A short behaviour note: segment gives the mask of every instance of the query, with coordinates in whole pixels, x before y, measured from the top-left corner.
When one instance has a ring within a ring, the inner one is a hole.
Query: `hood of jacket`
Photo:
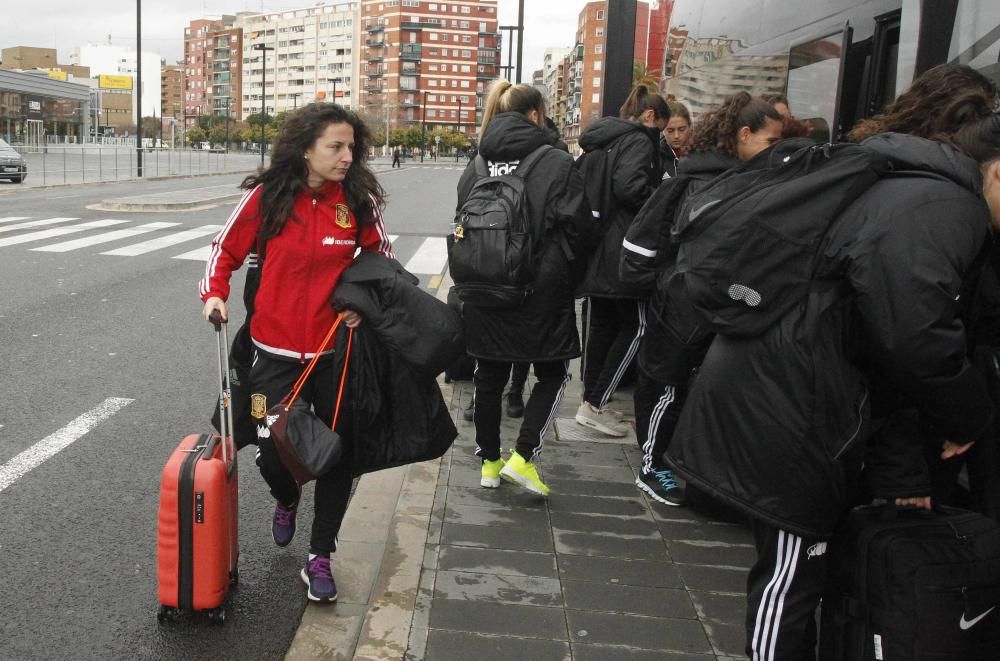
[[[690,152],[677,162],[677,175],[685,175],[698,178],[710,177],[715,176],[730,169],[741,166],[741,161],[723,154],[714,149],[712,150]]]
[[[894,170],[901,171],[917,171],[928,172],[948,179],[976,194],[981,194],[981,175],[977,162],[948,145],[940,142],[906,134],[894,133],[883,133],[864,140],[863,145],[885,156]]]
[[[531,121],[523,114],[516,112],[498,114],[490,122],[481,140],[479,152],[486,160],[497,162],[506,162],[523,158],[540,146],[554,144],[553,136],[547,131]]]
[[[579,140],[580,147],[585,151],[589,151],[600,148],[606,148],[622,136],[631,132],[639,132],[643,134],[653,136],[656,131],[635,122],[615,117],[603,117],[593,122],[581,136]]]

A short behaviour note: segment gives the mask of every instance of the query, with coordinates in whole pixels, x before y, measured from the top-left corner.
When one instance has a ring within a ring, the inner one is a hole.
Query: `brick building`
[[[162,118],[173,118],[179,121],[184,116],[184,64],[170,65],[164,64],[161,68],[161,100]]]
[[[438,126],[460,129],[471,136],[476,134],[490,83],[499,76],[500,55],[496,0],[463,0],[456,2],[428,2],[424,0],[364,0],[361,4],[361,27],[364,32],[361,62],[363,78],[361,106],[370,113],[385,117],[393,129],[425,122],[428,129]]]

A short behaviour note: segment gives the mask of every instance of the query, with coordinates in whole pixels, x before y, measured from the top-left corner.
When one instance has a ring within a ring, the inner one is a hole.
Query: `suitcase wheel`
[[[216,625],[223,625],[226,619],[226,610],[221,606],[220,608],[210,610],[206,613],[209,623]]]
[[[234,568],[230,574],[230,585],[236,586],[239,582],[239,568]]]
[[[161,605],[157,613],[157,621],[162,623],[168,620],[172,620],[176,617],[178,610],[174,608],[162,605]]]

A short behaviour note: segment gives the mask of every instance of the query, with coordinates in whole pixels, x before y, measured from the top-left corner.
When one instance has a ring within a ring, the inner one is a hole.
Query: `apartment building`
[[[286,111],[314,101],[333,101],[350,108],[357,108],[360,76],[359,53],[362,30],[358,26],[359,2],[340,2],[268,14],[239,13],[235,25],[243,30],[242,45],[241,117],[260,112],[263,106],[269,114]]]
[[[549,48],[544,51],[542,75],[547,112],[550,116],[557,117],[556,105],[559,94],[564,85],[563,72],[563,64],[565,59],[570,53],[572,49],[568,48]]]
[[[184,85],[183,114],[185,127],[193,127],[200,114],[210,114],[212,105],[212,87],[213,79],[211,67],[212,54],[214,47],[213,32],[232,27],[234,17],[229,15],[220,17],[205,17],[192,20],[184,32]]]
[[[385,116],[392,129],[423,123],[429,128],[443,126],[475,136],[481,120],[483,105],[491,82],[499,76],[500,52],[496,0],[465,0],[454,2],[429,2],[425,0],[364,0],[361,4],[361,26],[365,34],[363,54],[364,79],[360,105],[370,113]]]
[[[168,65],[164,63],[161,68],[161,101],[162,117],[180,120],[184,113],[184,77],[184,64]]]
[[[575,46],[564,56],[561,64],[545,62],[546,83],[554,100],[555,113],[551,113],[567,144],[574,150],[578,139],[590,123],[601,116],[603,104],[605,54],[607,21],[607,1],[588,2],[579,15]],[[665,23],[672,8],[672,0],[661,0],[653,7],[647,2],[638,2],[634,37],[633,60],[638,63],[652,76],[659,80],[663,68]],[[554,54],[559,51],[550,49]]]

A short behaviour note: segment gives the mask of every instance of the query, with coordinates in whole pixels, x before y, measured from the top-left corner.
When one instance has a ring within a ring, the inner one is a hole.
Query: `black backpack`
[[[683,201],[675,219],[671,235],[678,245],[677,268],[668,285],[671,295],[681,295],[689,301],[709,331],[736,336],[754,336],[762,333],[805,296],[812,278],[821,241],[840,213],[890,169],[886,158],[863,146],[850,144],[817,145],[807,140],[784,141],[742,169],[729,170]]]
[[[455,284],[455,292],[464,304],[479,307],[506,308],[519,306],[530,293],[536,276],[544,230],[526,216],[525,179],[531,170],[552,146],[543,144],[510,169],[492,177],[482,156],[476,156],[475,167],[478,178],[456,214],[454,229],[448,248],[449,269]]]

